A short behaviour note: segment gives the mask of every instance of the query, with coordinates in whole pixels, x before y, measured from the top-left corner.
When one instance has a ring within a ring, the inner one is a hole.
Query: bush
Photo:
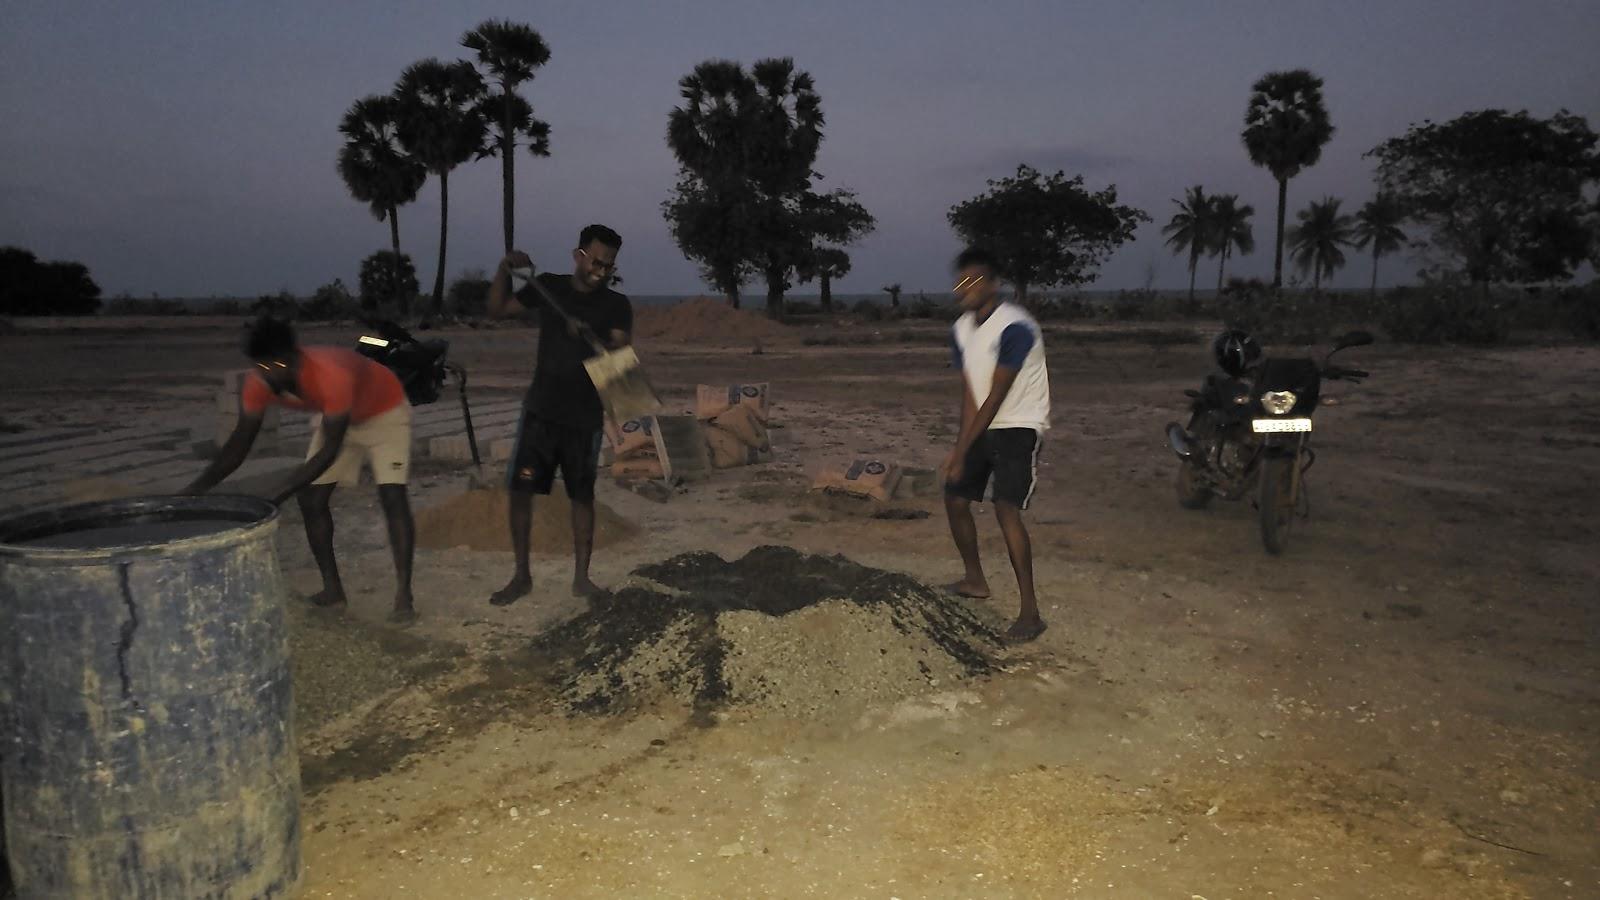
[[[1392,340],[1403,343],[1426,344],[1453,343],[1487,345],[1502,343],[1509,337],[1512,321],[1512,312],[1506,303],[1459,279],[1431,279],[1421,287],[1397,287],[1386,293],[1379,315],[1379,324]]]
[[[368,256],[361,264],[358,286],[361,308],[371,311],[385,304],[394,304],[402,315],[409,315],[419,291],[419,286],[411,258],[405,254],[396,255],[391,251],[379,251]]]
[[[193,314],[195,310],[179,301],[152,295],[149,299],[136,298],[124,293],[112,299],[106,306],[105,312],[110,315],[133,316],[172,316]]]
[[[888,309],[869,300],[863,299],[854,304],[850,311],[855,315],[869,322],[879,322],[885,319]]]
[[[784,310],[785,316],[808,316],[819,315],[821,311],[820,304],[808,301],[792,300],[786,300]]]
[[[87,315],[95,313],[101,306],[101,289],[89,275],[88,269],[80,263],[68,261],[40,262],[32,252],[16,247],[0,247],[0,315]]]
[[[1264,343],[1300,345],[1317,343],[1332,337],[1340,323],[1355,321],[1354,311],[1342,308],[1336,299],[1297,291],[1276,291],[1262,280],[1232,278],[1216,300],[1214,313],[1227,327],[1245,330]]]
[[[1558,296],[1563,315],[1567,326],[1574,335],[1584,340],[1600,340],[1600,279],[1582,286],[1563,289]]]
[[[487,315],[488,296],[491,283],[485,276],[483,270],[472,270],[464,273],[451,284],[447,292],[447,308],[453,311],[455,315],[463,317],[482,317]]]
[[[285,289],[274,295],[261,295],[251,306],[249,312],[253,315],[268,315],[290,321],[299,315],[299,300]]]
[[[361,311],[358,304],[340,279],[335,279],[332,283],[323,285],[316,290],[312,297],[299,307],[299,317],[304,320],[313,321],[327,321],[359,318]]]
[[[1095,305],[1078,296],[1060,296],[1056,297],[1042,296],[1036,299],[1031,298],[1027,305],[1032,315],[1039,321],[1080,321],[1093,318],[1099,313]]]

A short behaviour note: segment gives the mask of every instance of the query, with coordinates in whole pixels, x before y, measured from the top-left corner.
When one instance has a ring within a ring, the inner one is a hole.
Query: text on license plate
[[[1312,431],[1312,420],[1308,418],[1289,418],[1287,419],[1255,419],[1252,423],[1254,433],[1264,433],[1307,432]]]

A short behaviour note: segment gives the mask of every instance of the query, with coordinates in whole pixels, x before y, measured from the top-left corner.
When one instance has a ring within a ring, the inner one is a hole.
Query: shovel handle
[[[529,278],[525,281],[539,294],[546,304],[562,317],[568,326],[579,336],[585,339],[597,354],[604,354],[608,350],[590,328],[569,314],[554,298],[549,291],[534,278]]]

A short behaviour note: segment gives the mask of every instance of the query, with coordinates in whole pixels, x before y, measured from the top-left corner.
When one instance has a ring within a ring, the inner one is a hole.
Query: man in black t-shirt
[[[558,470],[571,503],[571,521],[574,538],[574,596],[591,596],[602,592],[588,577],[594,526],[594,494],[604,419],[600,398],[582,362],[595,354],[591,338],[614,350],[631,342],[632,310],[628,298],[610,288],[622,239],[603,224],[584,227],[573,255],[574,269],[570,276],[542,273],[534,278],[572,322],[550,307],[531,283],[512,293],[511,269],[533,270],[528,255],[514,250],[500,262],[489,290],[489,315],[503,318],[531,311],[538,313],[539,335],[534,375],[523,405],[509,471],[511,540],[516,569],[510,582],[489,599],[496,606],[509,605],[531,591],[529,557],[533,494],[549,494]]]

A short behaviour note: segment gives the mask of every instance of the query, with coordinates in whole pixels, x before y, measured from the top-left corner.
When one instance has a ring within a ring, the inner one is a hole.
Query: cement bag
[[[653,457],[657,454],[654,436],[654,417],[643,417],[624,422],[621,426],[615,450],[615,459],[619,461],[646,455]]]
[[[901,470],[898,465],[878,460],[857,459],[842,471],[835,469],[823,472],[813,484],[813,490],[835,491],[886,502],[891,498],[901,478]]]
[[[738,384],[721,387],[698,385],[696,393],[696,417],[703,420],[709,420],[736,406],[746,406],[752,409],[763,423],[769,419],[769,383],[754,384]]]
[[[612,477],[619,481],[661,479],[664,477],[664,469],[661,461],[653,453],[648,456],[642,456],[626,459],[620,459],[611,465]]]
[[[770,447],[761,448],[750,445],[737,434],[711,423],[705,430],[708,448],[713,468],[722,469],[764,463],[770,461],[771,457]]]
[[[765,422],[752,407],[741,404],[730,409],[711,420],[711,425],[729,432],[751,447],[763,453],[770,453],[771,448],[768,429]]]

